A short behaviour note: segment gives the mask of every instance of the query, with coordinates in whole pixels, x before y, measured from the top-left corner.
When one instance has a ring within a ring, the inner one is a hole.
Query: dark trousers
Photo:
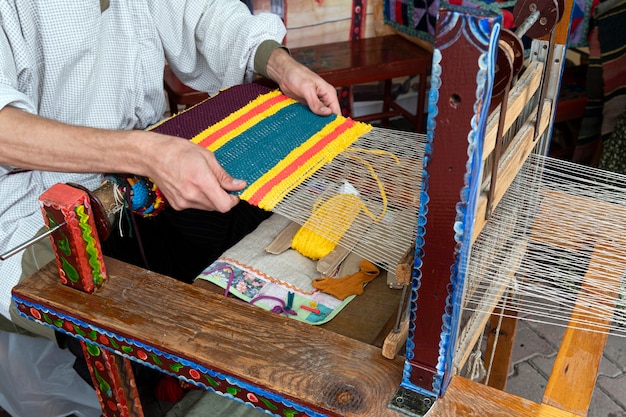
[[[141,218],[135,216],[137,230],[132,230],[133,237],[127,220],[122,225],[126,229],[124,236],[114,235],[105,244],[104,252],[113,257],[189,283],[225,251],[255,229],[261,222],[269,217],[270,213],[242,201],[227,213],[210,212],[193,209],[178,211],[169,208],[155,217]],[[145,261],[140,253],[143,246]]]

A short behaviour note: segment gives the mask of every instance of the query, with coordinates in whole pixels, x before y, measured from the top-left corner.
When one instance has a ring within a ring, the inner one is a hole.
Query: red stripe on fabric
[[[405,22],[403,18],[402,9],[402,3],[399,1],[397,1],[395,5],[396,5],[395,10],[395,21],[400,24],[408,24],[408,22]]]
[[[624,69],[626,66],[626,55],[622,55],[616,59],[602,63],[604,78],[604,88],[605,96],[624,86]]]
[[[346,119],[342,124],[338,126],[328,135],[323,138],[308,150],[293,161],[273,178],[267,182],[254,193],[248,200],[249,203],[258,206],[259,202],[271,191],[273,187],[291,175],[308,160],[323,149],[327,145],[355,124],[352,119]]]
[[[289,98],[283,95],[277,95],[277,96],[266,101],[253,108],[233,121],[202,139],[198,144],[199,145],[206,149],[207,148],[216,141],[231,131],[247,122],[255,116],[267,110],[274,105]]]

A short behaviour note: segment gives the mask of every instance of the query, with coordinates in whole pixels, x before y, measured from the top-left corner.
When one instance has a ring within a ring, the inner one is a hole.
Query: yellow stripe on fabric
[[[353,143],[362,135],[370,130],[372,126],[362,123],[356,122],[354,126],[344,132],[340,139],[333,142],[330,146],[326,147],[324,154],[319,154],[317,160],[311,160],[297,170],[286,180],[282,182],[280,187],[276,187],[263,198],[259,205],[262,209],[264,206],[271,207],[266,210],[271,210],[292,190],[311,176],[324,165],[332,160],[340,153]]]
[[[219,122],[207,128],[192,138],[191,142],[199,144],[210,135],[229,125],[238,121],[238,119],[244,118],[245,122],[227,132],[217,140],[210,144],[206,149],[214,152],[230,140],[256,124],[263,119],[271,116],[285,107],[297,103],[297,101],[284,96],[284,99],[265,110],[251,117],[246,117],[249,113],[253,112],[256,108],[273,99],[283,94],[280,91],[276,90],[260,96],[245,106],[241,108]]]
[[[254,194],[267,182],[273,178],[279,173],[285,169],[295,160],[314,146],[320,140],[332,132],[339,126],[344,123],[345,119],[341,117],[338,117],[334,120],[325,126],[322,130],[318,132],[289,153],[285,158],[278,163],[271,169],[260,177],[257,181],[247,187],[245,191],[241,194],[240,198],[246,200]],[[301,168],[301,169],[308,165],[316,162],[316,159],[311,158]],[[349,144],[344,147],[347,148]]]
[[[265,195],[258,204],[261,209],[271,210],[283,199],[285,195],[303,182],[322,166],[330,161],[354,142],[362,135],[370,130],[371,126],[365,123],[355,122],[353,126],[347,130],[337,139],[324,148],[324,152],[319,152],[296,170],[287,178]],[[256,191],[280,172],[288,167],[290,163],[306,152],[318,142],[344,123],[347,119],[339,117],[293,151],[273,168],[248,187],[239,198],[246,200],[252,196]]]

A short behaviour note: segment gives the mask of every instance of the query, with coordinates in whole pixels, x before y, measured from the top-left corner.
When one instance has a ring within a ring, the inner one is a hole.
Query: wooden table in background
[[[384,81],[383,107],[381,112],[354,118],[358,120],[368,122],[402,115],[413,124],[417,132],[422,132],[428,77],[431,67],[432,53],[398,35],[391,35],[355,40],[316,45],[291,49],[292,56],[298,61],[317,73],[335,87],[346,87],[352,85]],[[419,76],[419,83],[416,112],[415,116],[393,100],[391,91],[392,79],[416,75]]]

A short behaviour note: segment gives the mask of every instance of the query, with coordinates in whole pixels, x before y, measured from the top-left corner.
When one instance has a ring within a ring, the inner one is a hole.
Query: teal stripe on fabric
[[[336,119],[337,115],[325,116],[317,116],[306,107],[298,102],[280,110],[274,115],[263,120],[243,132],[215,151],[215,155],[217,159],[227,172],[236,178],[243,179],[250,185],[271,169],[292,151],[324,128],[328,124]]]

